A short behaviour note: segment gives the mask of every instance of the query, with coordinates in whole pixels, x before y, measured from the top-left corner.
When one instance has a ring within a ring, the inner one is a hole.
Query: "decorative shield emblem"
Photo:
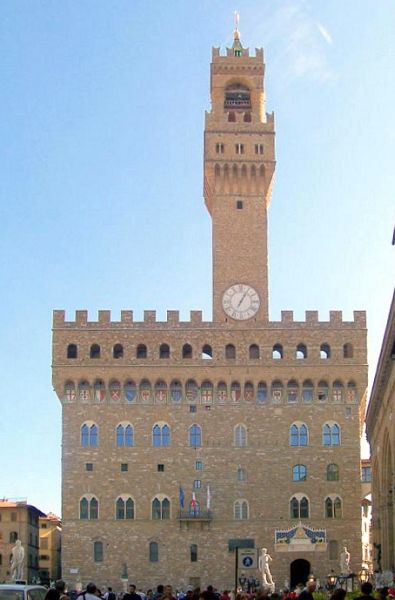
[[[279,403],[281,402],[282,394],[282,390],[280,389],[274,389],[272,392],[272,398],[274,403]]]
[[[160,389],[160,388],[155,390],[155,401],[158,403],[165,403],[167,398],[167,393],[165,389]]]
[[[267,395],[266,388],[258,388],[257,394],[258,402],[263,403],[267,402],[266,401]]]
[[[135,388],[131,386],[127,386],[126,388],[125,386],[125,399],[129,402],[133,402],[136,398],[137,393]]]
[[[333,401],[336,402],[341,402],[342,398],[342,391],[339,389],[334,389],[333,392]]]
[[[147,403],[150,401],[151,393],[150,388],[145,387],[141,389],[140,393],[142,401],[143,402]]]
[[[118,401],[120,400],[121,392],[120,388],[118,387],[113,387],[111,390],[111,399],[114,401]]]
[[[254,391],[252,387],[248,386],[249,387],[245,387],[244,392],[244,397],[246,401],[252,401],[254,398]]]
[[[350,403],[351,402],[355,401],[356,393],[355,394],[355,389],[351,388],[350,387],[347,391],[347,399]]]
[[[72,388],[67,388],[65,391],[65,396],[66,400],[70,402],[75,400],[76,396],[75,390],[74,387]]]
[[[180,402],[182,398],[182,393],[181,388],[172,387],[171,390],[170,395],[171,393],[171,400],[174,402]]]
[[[222,390],[222,388],[217,390],[217,394],[218,400],[220,404],[224,404],[226,403],[227,395],[227,391],[224,387]]]
[[[100,402],[104,401],[106,395],[105,388],[100,387],[96,387],[94,393],[94,398],[96,402]]]
[[[198,388],[196,383],[190,383],[187,385],[186,392],[186,397],[188,401],[189,402],[195,402],[197,398],[198,392]]]
[[[240,401],[241,393],[240,387],[233,386],[231,390],[231,398],[233,402],[238,402]]]
[[[79,390],[79,397],[80,401],[89,401],[90,397],[90,392],[88,388],[83,388]]]
[[[203,405],[204,404],[211,404],[212,402],[212,388],[204,388],[202,391],[201,396]]]

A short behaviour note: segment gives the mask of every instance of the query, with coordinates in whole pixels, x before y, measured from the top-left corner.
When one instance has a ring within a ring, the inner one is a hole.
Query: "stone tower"
[[[235,579],[235,547],[245,551],[251,566],[240,566],[240,572],[257,579],[257,550],[265,546],[273,559],[271,570],[278,587],[305,581],[310,572],[323,579],[332,568],[338,574],[340,551],[345,544],[351,554],[351,569],[358,571],[361,557],[360,476],[360,437],[367,381],[365,313],[355,311],[353,320],[344,322],[341,311],[330,311],[329,320],[319,321],[317,311],[307,311],[303,321],[294,321],[292,311],[282,311],[280,322],[268,320],[267,215],[274,169],[274,116],[265,114],[263,50],[259,49],[251,57],[236,31],[233,45],[223,56],[213,48],[211,75],[212,110],[206,116],[204,155],[204,196],[213,221],[213,321],[203,321],[201,311],[192,311],[189,320],[181,322],[178,311],[168,310],[166,322],[158,322],[155,311],[145,311],[142,323],[134,320],[132,311],[123,310],[119,321],[112,320],[110,311],[100,310],[96,321],[88,318],[87,310],[76,311],[75,320],[67,320],[63,310],[53,312],[53,386],[62,404],[62,485],[63,525],[62,548],[63,576],[72,588],[92,580],[120,591],[124,576],[144,589],[169,581],[176,588],[211,584],[220,589],[232,589]]]
[[[211,67],[211,111],[206,114],[204,148],[204,192],[206,204],[212,218],[213,236],[213,317],[215,321],[226,321],[229,317],[236,321],[251,320],[265,322],[268,318],[267,213],[275,165],[274,154],[274,117],[265,113],[263,49],[256,50],[256,56],[250,56],[248,49],[242,47],[237,29],[234,34],[234,43],[225,56],[221,56],[219,49],[214,49]]]

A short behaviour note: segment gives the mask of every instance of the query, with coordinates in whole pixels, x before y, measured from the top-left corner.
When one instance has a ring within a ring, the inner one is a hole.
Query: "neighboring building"
[[[39,574],[41,582],[46,584],[51,581],[55,581],[61,577],[61,518],[49,512],[48,514],[39,518]]]
[[[361,464],[361,475],[362,491],[361,510],[362,518],[361,522],[362,526],[362,534],[361,538],[362,542],[362,567],[370,573],[373,573],[373,558],[371,538],[371,480],[371,464],[370,459],[362,459]]]
[[[16,500],[16,501],[4,499],[0,501],[0,581],[6,581],[10,579],[10,561],[12,550],[18,538],[21,542],[25,552],[25,557],[23,571],[23,580],[30,582],[38,581],[39,573],[39,566],[38,562],[39,550],[39,518],[45,514],[32,505],[27,504],[27,500]]]
[[[395,338],[395,292],[394,292],[372,389],[366,417],[366,431],[371,450],[372,478],[372,517],[374,560],[374,571],[381,572],[390,570],[395,572],[395,519],[394,515],[395,503],[394,499],[395,491]]]
[[[191,311],[190,321],[180,321],[178,311],[167,311],[167,322],[157,322],[155,311],[145,311],[143,322],[134,322],[132,311],[122,311],[120,322],[111,320],[110,310],[99,311],[98,321],[88,320],[87,310],[77,311],[75,321],[66,321],[63,310],[53,312],[53,384],[63,408],[62,469],[62,574],[72,587],[91,579],[120,589],[121,575],[126,573],[142,589],[170,581],[177,588],[195,585],[231,588],[234,582],[235,546],[251,550],[266,547],[273,558],[272,573],[279,587],[304,581],[311,572],[324,581],[331,568],[338,573],[341,548],[347,544],[354,572],[361,568],[360,437],[366,398],[367,366],[365,312],[355,311],[353,321],[343,321],[341,311],[332,311],[328,321],[318,321],[318,311],[307,311],[305,321],[294,321],[292,311],[283,311],[280,321],[268,321],[267,215],[275,166],[274,116],[265,112],[263,49],[256,49],[254,57],[242,46],[236,30],[233,45],[223,56],[213,48],[211,71],[211,111],[206,114],[204,153],[204,196],[213,224],[213,321],[203,321],[201,311]],[[247,573],[259,577],[255,567]]]

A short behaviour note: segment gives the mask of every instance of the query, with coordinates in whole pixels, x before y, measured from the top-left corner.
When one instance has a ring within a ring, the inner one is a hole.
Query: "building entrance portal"
[[[290,586],[293,590],[299,583],[305,584],[310,573],[310,564],[308,560],[302,559],[297,559],[292,562],[290,566]]]

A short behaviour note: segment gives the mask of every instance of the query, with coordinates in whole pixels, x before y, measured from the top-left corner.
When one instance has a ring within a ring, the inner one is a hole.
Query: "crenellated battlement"
[[[99,327],[99,329],[106,328],[143,328],[150,329],[156,326],[161,329],[165,327],[171,329],[175,327],[195,327],[211,329],[229,329],[229,322],[220,323],[202,320],[202,311],[196,310],[190,311],[190,318],[187,322],[180,320],[180,313],[176,310],[167,310],[167,321],[157,321],[156,310],[145,310],[143,321],[134,321],[133,310],[121,310],[121,321],[111,320],[111,310],[98,310],[97,320],[89,320],[88,310],[76,310],[74,320],[66,320],[66,314],[64,310],[53,310],[53,329],[68,328]],[[354,318],[352,321],[343,320],[342,310],[330,311],[328,320],[319,321],[319,311],[309,310],[305,311],[305,321],[294,321],[294,312],[289,310],[282,310],[281,315],[281,320],[264,323],[252,321],[232,324],[232,328],[236,331],[243,329],[249,330],[266,329],[316,327],[335,329],[341,328],[362,329],[366,328],[366,311],[353,311]]]

